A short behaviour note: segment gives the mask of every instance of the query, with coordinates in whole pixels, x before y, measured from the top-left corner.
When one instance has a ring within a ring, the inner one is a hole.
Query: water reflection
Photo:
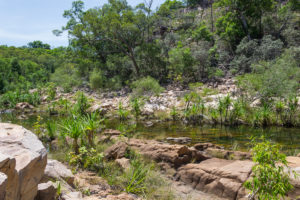
[[[179,122],[174,123],[170,122],[165,122],[163,123],[156,123],[151,127],[144,126],[143,123],[138,123],[136,130],[138,137],[141,137],[149,139],[156,139],[163,140],[168,137],[190,137],[192,140],[192,144],[203,142],[209,142],[223,146],[228,149],[231,149],[244,151],[248,151],[250,147],[249,142],[251,137],[264,135],[268,139],[281,145],[282,147],[282,151],[290,155],[294,155],[300,152],[300,128],[287,128],[279,127],[257,128],[246,126],[231,127],[211,126],[206,125],[204,126],[188,126]],[[32,131],[33,124],[38,116],[34,115],[29,116],[25,119],[19,119],[14,113],[0,114],[0,121],[19,124]],[[118,126],[118,120],[111,120],[106,122],[108,128],[116,129]],[[61,117],[53,116],[54,117],[44,116],[42,120],[54,120],[61,121]]]

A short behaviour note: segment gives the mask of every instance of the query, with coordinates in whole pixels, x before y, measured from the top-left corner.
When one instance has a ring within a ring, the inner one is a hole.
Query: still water
[[[263,135],[270,140],[281,145],[281,150],[289,155],[294,155],[300,152],[300,128],[287,128],[279,127],[257,128],[246,126],[231,127],[211,126],[206,125],[202,126],[188,126],[179,122],[174,123],[172,122],[159,122],[150,127],[148,127],[141,123],[138,123],[136,127],[136,135],[142,138],[164,140],[168,137],[188,137],[192,139],[192,141],[190,145],[201,142],[209,142],[223,146],[227,149],[231,149],[244,151],[248,151],[250,147],[249,143],[252,136],[259,136]],[[12,113],[0,114],[0,122],[8,122],[21,125],[30,130],[33,130],[33,123],[37,120],[37,115],[26,116],[28,117],[24,119]],[[118,119],[111,121],[106,121],[106,127],[116,129],[119,125]],[[51,120],[56,121],[61,124],[62,118],[55,116],[50,117],[46,115],[41,117],[45,120]]]

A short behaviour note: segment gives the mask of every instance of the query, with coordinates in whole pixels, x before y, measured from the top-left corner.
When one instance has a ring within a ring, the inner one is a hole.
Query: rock
[[[5,199],[6,193],[7,177],[5,174],[0,172],[0,198],[1,200]]]
[[[131,139],[128,141],[128,145],[132,148],[138,151],[143,155],[157,162],[164,162],[168,163],[173,167],[177,168],[182,165],[188,163],[192,161],[198,162],[204,160],[209,158],[205,156],[202,153],[197,150],[193,148],[188,148],[187,146],[179,145],[175,144],[175,145],[168,144],[152,140],[147,140]]]
[[[75,178],[71,171],[64,165],[60,162],[56,160],[51,160],[49,159],[46,167],[44,176],[42,182],[47,182],[50,180],[57,180],[62,181],[60,180],[66,181],[69,185],[74,186],[74,178]]]
[[[193,140],[191,138],[187,137],[179,137],[177,138],[169,137],[165,139],[167,140],[167,141],[176,143],[183,144],[189,143]]]
[[[55,187],[53,183],[54,182],[49,181],[46,183],[42,183],[38,185],[38,190],[37,195],[35,199],[36,200],[56,200],[57,189]]]
[[[154,125],[155,124],[151,121],[148,121],[143,124],[147,127],[150,127]]]
[[[61,198],[63,200],[82,200],[82,194],[79,192],[69,192],[71,193],[63,194]]]
[[[237,195],[241,196],[246,195],[241,193],[242,184],[247,180],[250,175],[252,169],[253,163],[252,161],[234,161],[214,158],[203,161],[198,164],[188,164],[179,168],[177,174],[176,172],[175,178],[193,186],[195,188],[199,190],[217,195],[224,198],[235,200]]]
[[[105,150],[104,154],[106,159],[110,160],[111,159],[116,159],[123,158],[125,155],[128,148],[128,145],[126,143],[122,142],[117,142],[117,143],[113,145],[107,149]]]
[[[146,103],[143,108],[143,114],[146,115],[152,115],[154,112],[154,106],[151,104]]]
[[[24,200],[33,200],[37,193],[38,185],[43,176],[45,167],[47,162],[47,152],[41,141],[39,141],[36,135],[22,127],[17,125],[10,124],[4,123],[0,123],[0,172],[6,174],[7,178],[6,199],[9,200],[19,199]]]
[[[115,160],[117,164],[125,170],[129,169],[130,165],[130,160],[126,158],[119,158],[121,159],[117,159]]]
[[[223,149],[213,148],[207,148],[205,151],[207,154],[208,155],[212,157],[221,158],[231,160],[250,160],[252,158],[251,153],[247,152],[236,151],[232,151]]]
[[[134,200],[138,199],[136,198],[132,195],[125,193],[123,193],[119,195],[108,195],[106,198],[106,200]]]
[[[75,175],[76,188],[81,191],[85,191],[88,189],[90,193],[93,196],[102,196],[100,197],[106,196],[112,193],[113,193],[110,186],[109,185],[106,180],[100,177],[95,173],[83,171],[84,172],[80,172]],[[100,199],[98,198],[97,198],[95,199]]]
[[[200,151],[204,151],[208,148],[211,148],[222,149],[222,147],[216,145],[211,143],[199,143],[197,144],[196,145],[195,143],[194,148]]]
[[[1,172],[6,175],[7,179],[6,184],[6,195],[7,199],[14,199],[18,197],[19,195],[19,191],[16,191],[15,187],[19,187],[18,174],[16,168],[15,170],[16,163],[16,159],[6,155],[0,153],[0,172]],[[17,194],[14,193],[17,192]]]
[[[33,109],[34,107],[28,103],[26,102],[19,102],[21,103],[17,103],[15,107],[16,110],[20,110],[23,111],[25,109]]]
[[[107,129],[105,130],[104,130],[103,134],[106,135],[112,136],[119,135],[122,133],[118,130],[111,129]]]

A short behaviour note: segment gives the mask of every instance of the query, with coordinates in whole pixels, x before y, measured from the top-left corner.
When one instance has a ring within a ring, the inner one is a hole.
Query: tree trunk
[[[140,70],[138,65],[134,56],[133,50],[131,49],[130,48],[130,52],[129,56],[132,61],[136,72],[138,77],[140,77]]]
[[[213,14],[213,1],[211,1],[211,14],[210,12],[211,16],[211,32],[214,32],[214,27]]]
[[[93,131],[88,131],[88,138],[89,144],[92,148],[94,145],[94,141],[93,143],[94,135]]]
[[[240,12],[242,24],[244,30],[247,35],[249,42],[251,39],[251,38],[248,28],[248,26],[245,16],[241,13]]]
[[[73,147],[76,155],[80,154],[79,153],[79,149],[78,140],[77,138],[75,139],[74,137],[73,142]]]

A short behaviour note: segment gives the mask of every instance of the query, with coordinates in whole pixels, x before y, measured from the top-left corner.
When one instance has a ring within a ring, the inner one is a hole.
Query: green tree
[[[42,42],[43,41],[35,41],[28,43],[28,47],[31,48],[39,48],[46,49],[50,49],[50,45]]]
[[[222,16],[218,18],[216,23],[217,33],[224,39],[230,42],[233,47],[238,44],[243,37],[247,36],[250,41],[253,38],[261,38],[263,33],[262,20],[263,14],[270,11],[274,8],[275,0],[254,0],[250,1],[238,0],[219,0],[215,2],[215,6],[222,8],[223,12]]]
[[[106,4],[101,8],[90,9],[84,12],[84,5],[82,1],[77,1],[73,2],[72,9],[65,11],[64,16],[65,18],[69,19],[68,24],[61,30],[67,30],[71,37],[71,45],[76,49],[84,53],[94,52],[94,55],[103,62],[106,62],[108,54],[121,53],[127,56],[131,60],[137,76],[140,76],[141,70],[136,58],[135,48],[145,42],[145,36],[148,32],[147,17],[143,9],[134,9],[128,5],[126,1],[122,0],[110,0],[108,4]],[[55,32],[59,34],[59,31]]]

